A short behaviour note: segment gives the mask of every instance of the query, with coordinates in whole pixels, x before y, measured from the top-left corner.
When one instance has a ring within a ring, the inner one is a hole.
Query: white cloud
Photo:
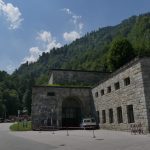
[[[79,23],[78,25],[80,30],[82,30],[84,26],[84,24],[83,23]]]
[[[23,21],[22,15],[18,7],[12,6],[14,5],[10,3],[6,3],[2,0],[0,0],[0,11],[6,19],[7,20],[9,24],[9,28],[12,29],[16,29],[20,26],[22,21]]]
[[[83,18],[81,16],[73,15],[72,18],[74,24],[77,25],[79,20],[79,19]]]
[[[72,15],[72,13],[70,9],[68,8],[63,8],[62,11],[65,11],[67,14]]]
[[[79,33],[75,31],[70,31],[72,32],[66,32],[63,34],[63,38],[66,40],[64,41],[71,42],[79,38],[80,38],[80,34]]]
[[[41,31],[43,32],[38,33],[36,39],[38,39],[41,43],[42,46],[43,44],[42,48],[40,48],[37,46],[38,47],[33,47],[29,49],[29,56],[25,57],[22,62],[23,63],[27,62],[28,60],[28,63],[36,62],[38,59],[40,55],[42,55],[43,52],[50,52],[50,50],[54,48],[58,48],[62,46],[61,43],[57,42],[50,32],[46,31]]]
[[[48,44],[51,40],[52,42],[52,36],[50,32],[44,31],[39,33],[38,34],[37,39],[38,39],[44,42],[48,42]]]
[[[66,42],[71,42],[78,38],[82,37],[81,36],[84,25],[85,24],[81,21],[82,17],[82,16],[77,15],[74,13],[68,8],[65,8],[61,10],[64,11],[66,14],[71,16],[71,19],[70,19],[73,24],[74,28],[74,30],[72,31],[63,33],[63,37]]]
[[[14,71],[16,67],[12,65],[8,65],[7,67],[6,65],[6,71],[10,74],[12,74]]]
[[[24,58],[22,63],[24,63],[28,61],[28,63],[35,62],[37,61],[39,57],[42,53],[42,51],[37,47],[33,47],[29,49],[29,53],[30,55],[29,56]]]
[[[54,48],[58,48],[62,46],[61,43],[57,42],[50,32],[47,31],[43,31],[37,34],[39,35],[35,38],[41,41],[42,42],[44,42],[44,50],[45,48],[44,52],[49,52],[52,48],[56,47]]]

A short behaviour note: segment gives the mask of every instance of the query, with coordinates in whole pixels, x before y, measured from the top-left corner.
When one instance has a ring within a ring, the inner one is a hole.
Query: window
[[[121,83],[117,82],[114,84],[115,90],[121,89],[120,88],[120,84]]]
[[[133,105],[127,105],[127,113],[128,119],[128,123],[134,123],[134,118]]]
[[[48,91],[47,96],[55,96],[55,93],[53,92],[49,92]]]
[[[112,123],[114,122],[113,113],[113,109],[109,109],[109,122]]]
[[[105,95],[104,94],[104,89],[102,89],[101,92],[101,96]]]
[[[118,123],[123,123],[122,111],[122,107],[118,107],[117,109],[117,113]]]
[[[107,93],[111,93],[111,86],[110,86],[108,87],[107,88]]]
[[[97,115],[97,120],[99,124],[100,122],[100,116],[99,111],[96,111]]]
[[[125,86],[130,85],[130,78],[128,77],[124,79],[124,84]]]
[[[102,110],[102,122],[105,123],[106,123],[106,114],[105,110]]]
[[[95,95],[95,97],[98,97],[98,92],[96,92]]]

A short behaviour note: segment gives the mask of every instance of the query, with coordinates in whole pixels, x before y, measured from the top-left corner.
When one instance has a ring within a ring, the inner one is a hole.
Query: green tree
[[[29,115],[31,113],[31,109],[32,95],[32,91],[28,89],[27,89],[23,96],[23,100],[22,100],[25,108],[27,108]]]
[[[113,71],[117,69],[123,65],[128,62],[135,57],[134,50],[132,46],[128,40],[124,38],[118,38],[114,40],[113,40],[109,51],[108,54],[107,59],[108,67],[110,71]]]

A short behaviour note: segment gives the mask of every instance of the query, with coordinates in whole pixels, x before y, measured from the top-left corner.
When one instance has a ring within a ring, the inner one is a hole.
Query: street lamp
[[[51,109],[51,126],[53,126],[53,113],[54,109],[52,107]]]
[[[51,125],[53,128],[53,135],[54,133],[54,126],[53,121],[53,117],[55,106],[52,106],[51,109]]]

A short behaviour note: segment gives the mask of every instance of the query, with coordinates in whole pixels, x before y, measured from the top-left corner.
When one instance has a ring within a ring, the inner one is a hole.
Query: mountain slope
[[[66,45],[60,48],[51,50],[50,53],[43,53],[42,55],[36,63],[33,63],[28,65],[27,63],[21,66],[20,67],[14,74],[19,74],[17,75],[23,74],[26,72],[33,73],[37,78],[40,74],[47,73],[48,73],[49,69],[52,68],[73,69],[94,70],[103,70],[103,62],[102,64],[104,54],[106,54],[109,48],[109,46],[113,39],[120,36],[125,37],[131,42],[133,46],[136,50],[137,55],[141,53],[142,49],[149,53],[150,43],[150,13],[149,13],[138,16],[134,16],[130,18],[123,21],[118,25],[111,27],[100,28],[98,31],[94,31],[90,33],[88,33],[83,37],[79,39],[78,39],[69,45]]]
[[[83,37],[75,41],[68,45],[66,45],[60,48],[51,50],[50,53],[43,53],[40,57],[37,62],[29,64],[27,63],[23,64],[10,76],[5,73],[4,72],[0,73],[0,80],[0,109],[5,111],[7,110],[6,114],[11,115],[17,114],[17,109],[28,109],[29,113],[31,112],[31,104],[32,86],[36,84],[40,85],[43,84],[47,84],[49,76],[49,71],[51,68],[64,69],[73,69],[94,70],[103,71],[107,69],[106,65],[107,65],[106,57],[113,39],[120,37],[124,37],[128,39],[132,45],[134,49],[136,56],[143,55],[150,55],[150,13],[149,13],[138,16],[134,16],[121,22],[121,23],[115,26],[111,26],[99,29],[90,33],[88,33]],[[4,117],[4,112],[0,111],[0,117]]]

